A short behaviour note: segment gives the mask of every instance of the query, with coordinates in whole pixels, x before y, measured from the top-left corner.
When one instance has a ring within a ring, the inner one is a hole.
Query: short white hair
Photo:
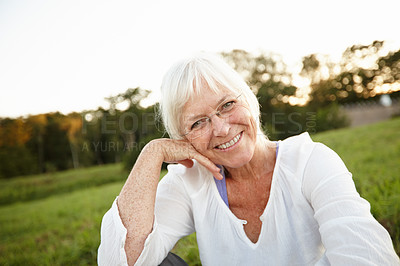
[[[161,87],[161,91],[160,110],[163,123],[167,132],[172,139],[182,139],[181,125],[182,111],[185,104],[195,95],[201,93],[201,88],[206,86],[217,93],[222,87],[231,91],[237,95],[241,94],[249,106],[250,112],[256,123],[258,134],[264,135],[261,127],[260,118],[260,108],[258,100],[250,88],[239,74],[220,58],[214,55],[202,52],[178,61],[168,70],[163,79]]]

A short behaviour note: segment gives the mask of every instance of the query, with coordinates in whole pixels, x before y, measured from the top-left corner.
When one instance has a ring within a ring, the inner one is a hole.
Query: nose
[[[230,127],[230,125],[226,118],[222,118],[216,115],[214,116],[213,116],[211,121],[212,131],[214,136],[224,136],[228,135]]]

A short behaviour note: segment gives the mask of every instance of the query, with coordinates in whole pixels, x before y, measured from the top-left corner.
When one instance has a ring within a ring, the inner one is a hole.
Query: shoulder
[[[307,163],[308,159],[313,151],[316,145],[312,140],[307,132],[306,132],[299,135],[293,136],[286,139],[282,141],[279,141],[279,146],[278,157],[279,163],[287,167],[299,169],[300,168],[304,168]]]
[[[309,200],[312,191],[320,184],[325,182],[331,178],[339,175],[351,180],[351,176],[342,160],[337,153],[322,143],[314,142],[307,132],[302,134],[288,138],[279,142],[279,147],[277,163],[279,172],[284,179],[289,181],[285,183],[296,187],[301,187],[301,189],[304,194]]]
[[[337,153],[322,143],[314,142],[306,131],[305,133],[291,137],[279,142],[279,147],[278,158],[280,166],[295,174],[297,178],[303,178],[305,172],[323,175],[326,174],[334,174],[334,172],[342,171],[347,171],[347,169],[343,162]]]
[[[319,162],[330,162],[335,161],[337,162],[341,160],[337,153],[322,143],[312,141],[310,135],[306,132],[299,135],[293,136],[279,142],[279,152],[281,152],[283,156],[287,158],[287,161],[298,162],[302,162],[306,164],[313,163],[317,160]],[[310,162],[311,158],[313,160]]]
[[[323,143],[315,142],[311,139],[308,133],[303,133],[303,134],[289,138],[281,142],[280,149],[282,145],[281,163],[281,167],[286,175],[286,177],[290,177],[292,181],[296,180],[307,199],[311,199],[311,192],[323,184],[328,184],[332,179],[341,180],[341,184],[347,184],[353,189],[354,185],[351,174],[343,161],[337,153]]]

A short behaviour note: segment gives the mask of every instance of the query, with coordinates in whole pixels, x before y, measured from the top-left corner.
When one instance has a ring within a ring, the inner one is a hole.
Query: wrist
[[[146,144],[142,151],[146,156],[147,157],[149,157],[151,161],[155,162],[159,162],[162,164],[164,161],[164,152],[161,144],[161,140],[159,139],[154,139],[156,140],[151,140],[150,142]]]

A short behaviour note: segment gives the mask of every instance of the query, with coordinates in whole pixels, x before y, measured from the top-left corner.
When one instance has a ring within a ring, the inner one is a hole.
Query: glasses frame
[[[232,99],[229,99],[224,101],[216,107],[214,112],[211,115],[207,116],[201,117],[194,122],[195,123],[203,119],[206,119],[206,122],[210,124],[212,123],[212,117],[216,116],[221,117],[221,112],[224,110],[218,110],[227,103],[234,100],[237,101],[233,104],[237,105],[239,101],[238,100],[241,95],[242,97],[242,93],[240,93],[240,94]],[[194,132],[196,132],[192,130],[189,130],[189,131],[181,135],[181,137],[186,137],[190,134]],[[196,139],[205,134],[203,133],[198,136],[194,137],[190,137],[190,139]],[[230,115],[225,118],[232,116]],[[236,106],[232,107],[235,108]]]

